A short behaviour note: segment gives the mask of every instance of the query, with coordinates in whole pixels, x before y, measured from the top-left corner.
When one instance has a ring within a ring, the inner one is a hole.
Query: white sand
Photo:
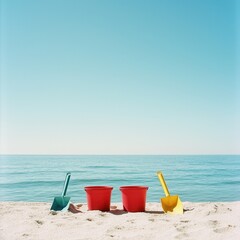
[[[75,214],[68,212],[49,212],[50,203],[5,202],[0,202],[0,240],[16,240],[29,239],[33,240],[37,239],[42,240],[73,240],[104,239],[134,239],[138,240],[185,239],[199,239],[209,240],[213,239],[220,240],[240,239],[240,202],[233,202],[225,203],[221,202],[203,203],[196,203],[184,202],[184,209],[187,209],[183,215],[169,215],[163,214],[160,203],[148,203],[146,207],[147,212],[143,213],[127,213],[123,211],[121,203],[115,204],[118,208],[109,212],[91,211],[87,211],[87,206],[83,205],[81,208],[83,212]]]

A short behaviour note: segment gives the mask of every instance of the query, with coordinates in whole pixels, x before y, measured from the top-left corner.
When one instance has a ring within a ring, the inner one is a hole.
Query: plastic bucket
[[[120,190],[122,193],[122,197],[123,207],[124,211],[133,212],[145,212],[146,198],[148,187],[146,186],[122,186],[121,185]]]
[[[108,211],[110,210],[111,194],[113,187],[109,186],[88,186],[84,188],[86,192],[88,208],[88,210],[93,210]]]

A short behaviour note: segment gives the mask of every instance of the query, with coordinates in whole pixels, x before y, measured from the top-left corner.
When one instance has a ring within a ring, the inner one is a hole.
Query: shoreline
[[[112,203],[113,208],[109,212],[93,211],[88,211],[86,203],[81,206],[81,213],[61,212],[50,211],[51,203],[35,202],[0,202],[0,235],[1,239],[6,240],[19,239],[17,240],[29,239],[33,240],[38,239],[56,239],[60,240],[67,239],[76,240],[82,239],[86,240],[97,239],[130,239],[151,240],[164,238],[173,239],[209,239],[213,240],[226,239],[237,239],[240,232],[240,201],[234,202],[201,202],[197,203],[189,202],[184,202],[183,204],[185,211],[183,215],[169,215],[163,213],[160,203],[150,202],[146,204],[146,212],[131,213],[123,212],[122,203]]]

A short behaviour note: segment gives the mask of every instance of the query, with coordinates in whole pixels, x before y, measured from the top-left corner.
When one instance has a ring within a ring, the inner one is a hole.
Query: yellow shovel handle
[[[165,181],[163,176],[162,172],[158,171],[157,174],[158,177],[163,188],[164,192],[166,196],[166,197],[170,196],[170,194]]]

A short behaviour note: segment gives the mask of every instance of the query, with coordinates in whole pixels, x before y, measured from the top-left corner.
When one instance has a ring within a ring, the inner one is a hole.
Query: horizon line
[[[222,156],[233,155],[237,156],[240,155],[240,153],[187,153],[181,154],[168,153],[162,154],[164,153],[154,154],[126,154],[106,154],[108,153],[102,154],[93,154],[89,153],[85,154],[66,154],[58,153],[54,154],[42,153],[4,153],[0,153],[0,156],[5,156],[9,155],[14,156],[200,156],[213,155],[211,156],[217,155]]]

